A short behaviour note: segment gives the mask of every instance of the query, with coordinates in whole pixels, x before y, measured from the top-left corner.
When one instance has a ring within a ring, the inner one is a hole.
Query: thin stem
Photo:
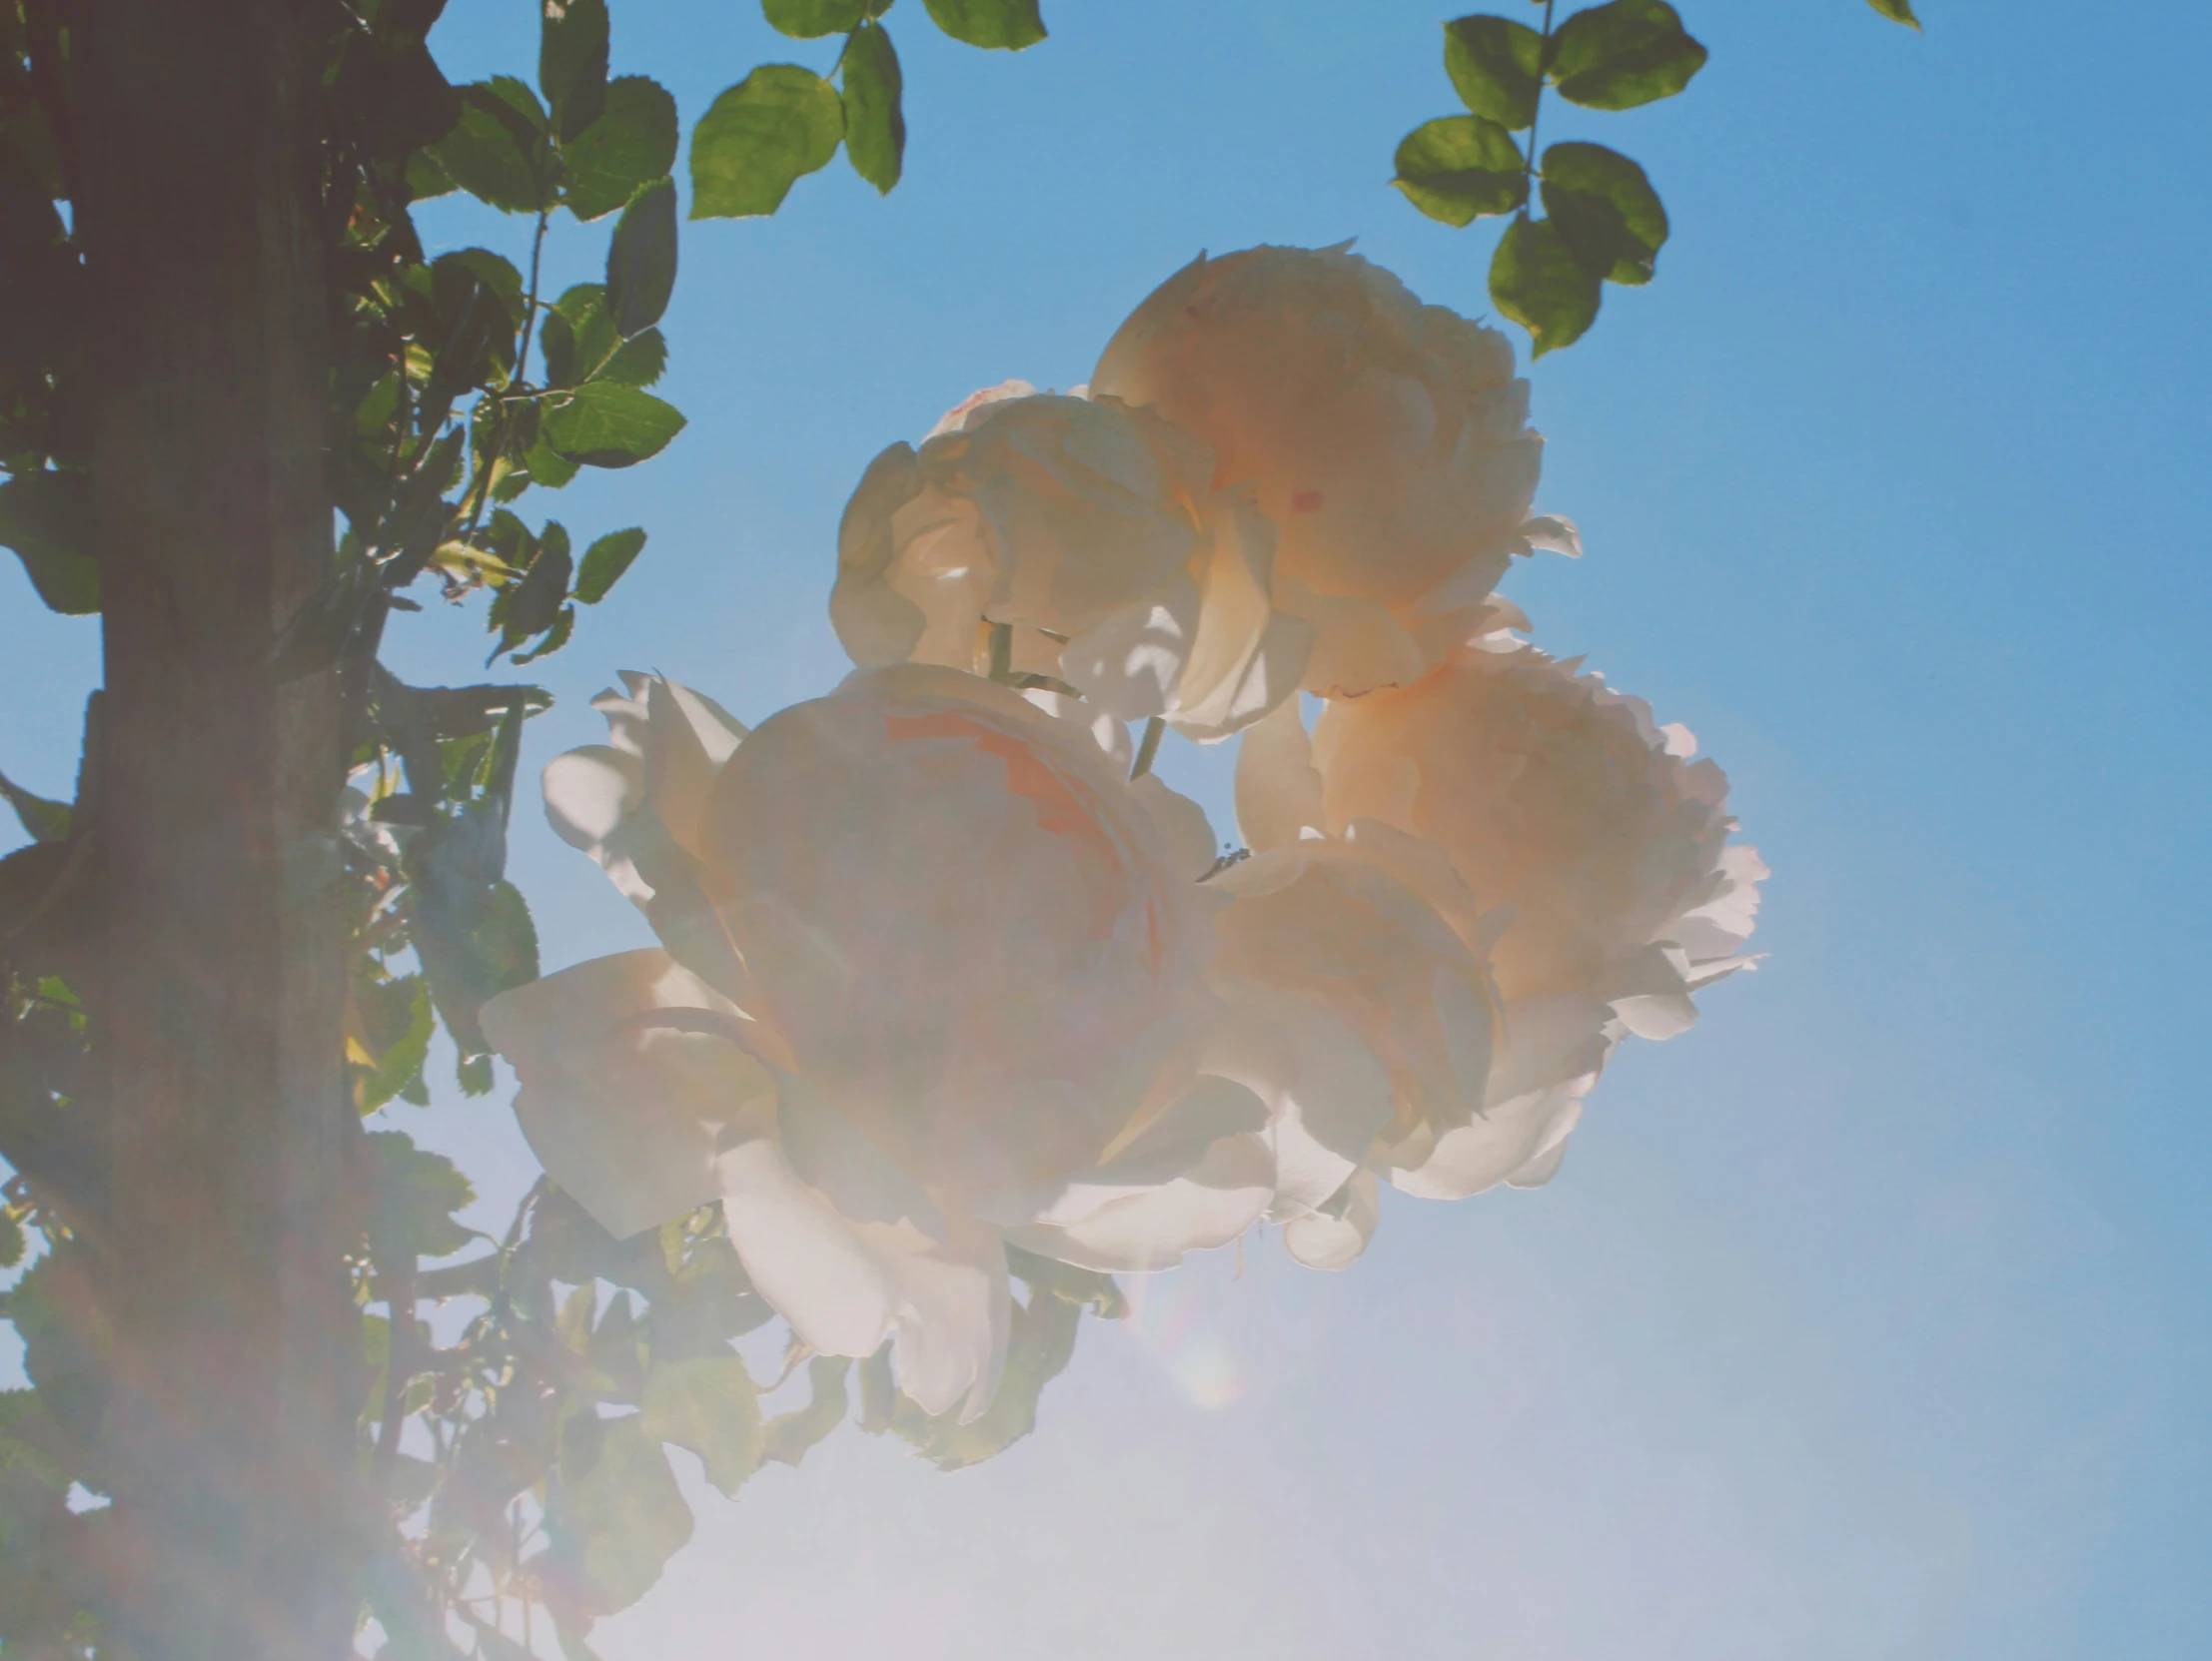
[[[415,1259],[411,1253],[405,1260],[405,1267],[391,1274],[384,1287],[389,1315],[385,1398],[375,1454],[374,1475],[379,1492],[387,1491],[397,1460],[404,1421],[407,1389],[412,1378],[416,1333]]]
[[[527,381],[528,358],[540,308],[540,283],[543,249],[550,219],[550,209],[544,209],[539,213],[532,253],[530,281],[525,320],[517,351],[515,373],[517,378]]]
[[[1130,775],[1131,782],[1149,773],[1158,752],[1165,729],[1165,722],[1161,716],[1149,717]]]
[[[1534,198],[1537,190],[1538,137],[1545,78],[1545,65],[1553,23],[1555,0],[1546,0],[1545,16],[1540,45],[1540,66],[1535,104],[1533,104],[1525,172],[1525,178],[1528,198]]]

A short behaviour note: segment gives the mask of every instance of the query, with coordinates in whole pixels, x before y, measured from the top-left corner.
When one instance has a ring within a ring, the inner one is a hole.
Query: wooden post
[[[94,1011],[115,1124],[112,1213],[96,1246],[118,1346],[107,1430],[119,1543],[106,1638],[133,1661],[322,1661],[351,1649],[355,1581],[349,1566],[352,1371],[359,1338],[341,1263],[347,1113],[340,1048],[345,939],[333,887],[319,884],[342,768],[332,676],[278,685],[266,670],[277,625],[329,568],[333,513],[324,469],[328,330],[314,10],[300,0],[80,0],[72,7],[74,212],[87,258],[95,537],[104,594],[105,702],[97,850],[106,953]]]

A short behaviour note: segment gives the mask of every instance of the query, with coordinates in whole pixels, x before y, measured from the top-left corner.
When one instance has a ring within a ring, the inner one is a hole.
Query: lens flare
[[[1194,1405],[1211,1410],[1226,1409],[1247,1394],[1248,1378],[1199,1281],[1185,1270],[1173,1270],[1154,1274],[1129,1276],[1124,1282],[1131,1310],[1124,1327]]]

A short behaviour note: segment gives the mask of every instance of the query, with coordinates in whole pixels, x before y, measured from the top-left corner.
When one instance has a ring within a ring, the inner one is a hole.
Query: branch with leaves
[[[1544,12],[1538,28],[1497,15],[1470,15],[1445,23],[1444,67],[1468,113],[1429,120],[1406,137],[1396,151],[1394,184],[1421,213],[1459,229],[1485,217],[1514,216],[1492,257],[1488,287],[1498,311],[1530,332],[1534,357],[1574,344],[1596,323],[1606,284],[1648,285],[1670,229],[1663,205],[1641,165],[1607,146],[1568,140],[1539,151],[1538,138],[1546,91],[1582,108],[1625,112],[1684,91],[1709,56],[1666,0],[1614,0],[1558,19],[1556,0],[1537,0]],[[1918,29],[1908,0],[1868,0],[1880,14]]]

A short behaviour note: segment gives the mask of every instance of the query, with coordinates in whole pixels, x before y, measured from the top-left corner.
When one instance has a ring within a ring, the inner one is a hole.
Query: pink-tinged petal
[[[1291,1221],[1284,1228],[1284,1243],[1293,1257],[1306,1266],[1324,1270],[1345,1269],[1361,1255],[1379,1224],[1379,1186],[1373,1173],[1364,1169],[1354,1175],[1329,1207]]]
[[[515,1066],[521,1085],[515,1109],[527,1139],[550,1176],[612,1234],[624,1237],[681,1216],[717,1196],[716,1153],[727,1141],[765,1134],[775,1099],[772,1079],[735,1039],[745,1020],[733,1006],[659,950],[643,950],[586,962],[499,996],[484,1005],[483,1022],[488,1041]]]

